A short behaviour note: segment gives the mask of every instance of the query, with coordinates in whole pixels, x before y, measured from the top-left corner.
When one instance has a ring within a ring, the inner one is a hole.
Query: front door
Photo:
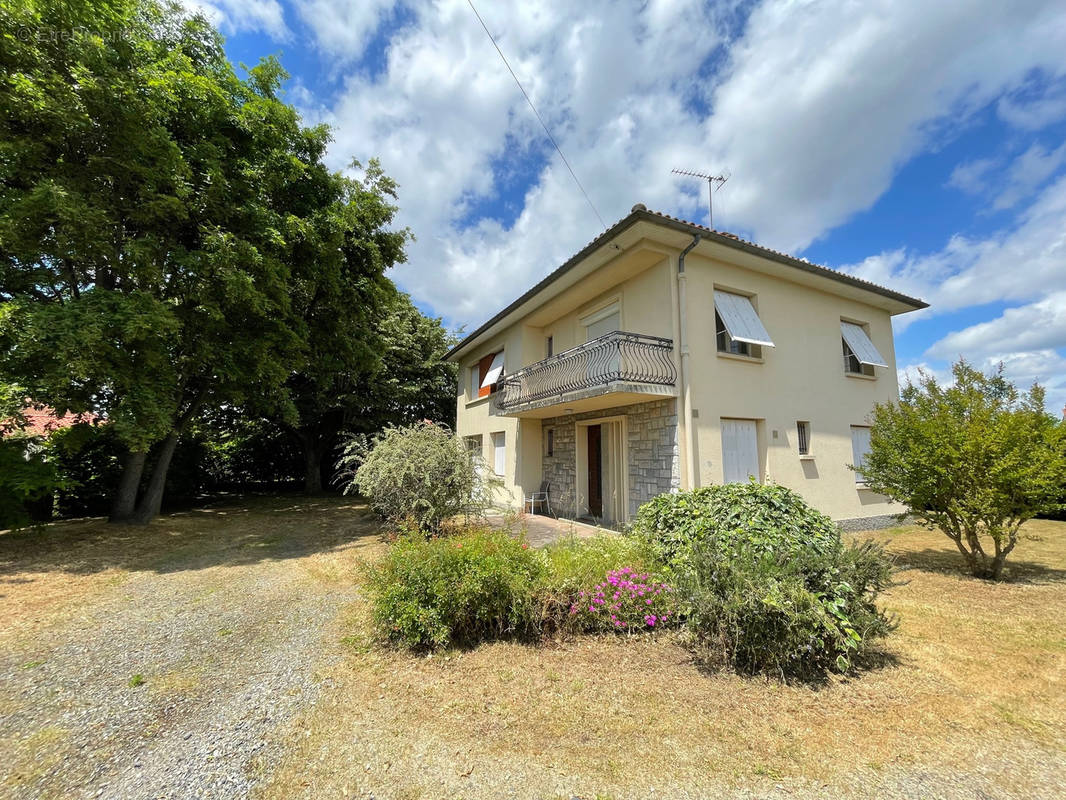
[[[723,478],[725,483],[746,483],[750,476],[760,479],[756,421],[752,420],[722,419],[721,424],[723,459]]]
[[[589,425],[587,429],[588,479],[588,499],[589,515],[596,517],[603,517],[602,492],[601,425]]]

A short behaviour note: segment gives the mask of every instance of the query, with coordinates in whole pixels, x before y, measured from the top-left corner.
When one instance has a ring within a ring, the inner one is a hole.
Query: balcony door
[[[620,361],[617,349],[609,345],[600,348],[596,348],[588,353],[586,372],[592,382],[601,382],[618,373],[620,366]],[[586,317],[581,320],[586,332],[585,341],[589,342],[621,329],[619,304],[615,303]]]

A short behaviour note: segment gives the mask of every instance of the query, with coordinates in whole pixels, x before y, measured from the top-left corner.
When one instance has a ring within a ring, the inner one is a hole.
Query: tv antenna
[[[724,183],[728,181],[731,175],[728,171],[717,175],[713,175],[701,172],[677,169],[670,170],[674,174],[696,178],[708,181],[708,196],[709,204],[708,227],[714,229],[713,220],[713,195]]]

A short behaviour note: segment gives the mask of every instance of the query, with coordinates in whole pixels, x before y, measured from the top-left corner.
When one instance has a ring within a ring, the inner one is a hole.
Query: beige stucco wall
[[[757,419],[762,478],[793,488],[834,519],[878,516],[903,510],[855,484],[852,470],[851,426],[864,424],[874,404],[897,397],[894,350],[889,312],[871,305],[709,257],[708,253],[729,253],[722,248],[700,247],[687,257],[688,333],[692,368],[690,377],[698,484],[706,485],[722,481],[722,450],[720,424],[722,418]],[[508,446],[501,504],[515,507],[540,484],[543,446],[540,420],[499,416],[493,413],[493,400],[469,398],[469,367],[485,354],[505,349],[505,375],[544,358],[547,335],[553,336],[556,354],[585,341],[581,318],[618,300],[623,330],[675,339],[675,364],[678,338],[676,248],[650,253],[644,241],[641,256],[631,256],[637,268],[625,271],[625,254],[461,357],[457,405],[457,431],[464,436],[480,434],[487,464],[493,464],[491,432],[504,431]],[[761,362],[720,356],[715,347],[714,286],[751,295],[776,348],[764,348]],[[840,318],[867,324],[872,340],[891,366],[877,369],[875,379],[846,376],[842,368]],[[796,421],[810,422],[812,459],[800,459],[796,444]],[[684,435],[679,437],[683,464],[687,457]]]
[[[554,352],[559,353],[586,341],[581,319],[615,302],[620,303],[621,329],[672,338],[672,317],[670,307],[670,269],[668,260],[664,255],[658,263],[640,271],[618,284],[606,287],[591,299],[587,299],[587,286],[571,289],[553,302],[559,314],[537,325],[517,323],[473,350],[460,361],[457,397],[457,431],[462,437],[482,435],[483,456],[491,469],[493,462],[491,433],[504,431],[506,438],[506,470],[503,476],[504,488],[498,497],[501,505],[518,508],[523,498],[537,489],[542,479],[542,438],[540,421],[536,419],[518,419],[496,415],[492,398],[472,398],[470,392],[470,370],[484,355],[505,349],[505,375],[546,357],[546,336],[554,336]]]
[[[687,259],[689,290],[689,343],[694,367],[691,378],[698,471],[701,486],[722,482],[721,418],[756,419],[763,478],[797,490],[811,503],[837,520],[896,513],[902,510],[855,483],[855,475],[846,465],[852,461],[851,425],[866,425],[874,404],[897,398],[898,392],[890,314],[875,307],[694,254]],[[715,287],[752,295],[759,315],[776,346],[762,348],[762,360],[725,356],[716,351],[713,294]],[[843,371],[840,318],[868,324],[871,338],[890,366],[875,368],[875,378],[849,376]],[[796,422],[810,422],[812,459],[801,459],[798,452]]]

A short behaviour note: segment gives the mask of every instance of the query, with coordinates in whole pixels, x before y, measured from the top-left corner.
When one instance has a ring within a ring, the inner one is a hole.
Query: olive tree
[[[987,375],[961,360],[953,366],[953,385],[941,385],[932,375],[922,371],[917,384],[910,383],[902,389],[899,403],[878,404],[874,409],[870,451],[858,472],[865,477],[872,489],[905,504],[919,523],[940,530],[954,542],[975,576],[999,581],[1005,561],[1017,544],[1020,526],[1032,517],[1061,507],[1062,487],[1066,478],[1066,426],[1045,411],[1043,388],[1036,384],[1024,393],[1004,377],[1002,365]]]

